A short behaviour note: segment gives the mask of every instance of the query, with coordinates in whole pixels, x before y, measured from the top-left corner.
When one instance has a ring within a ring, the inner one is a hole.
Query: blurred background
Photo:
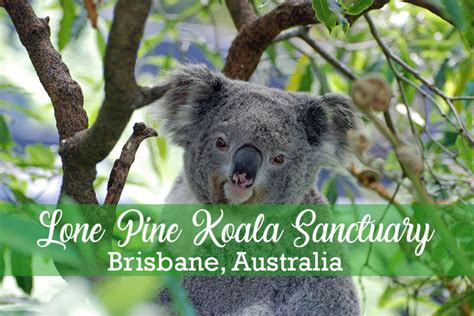
[[[12,203],[57,203],[61,181],[61,167],[58,151],[58,139],[51,102],[40,82],[6,12],[0,9],[0,201]],[[228,50],[237,32],[225,6],[219,1],[156,0],[148,19],[136,69],[138,83],[147,87],[156,84],[164,73],[179,63],[205,63],[212,69],[222,70]],[[472,148],[446,120],[443,113],[449,112],[448,106],[418,81],[415,86],[405,85],[405,97],[396,92],[389,111],[401,139],[417,148],[423,153],[424,172],[422,176],[429,194],[438,201],[471,203],[474,197]],[[374,11],[371,15],[384,42],[394,53],[448,95],[474,96],[474,65],[472,52],[464,36],[450,24],[428,11],[399,1],[392,1],[382,9]],[[0,311],[43,311],[46,302],[55,297],[46,308],[52,314],[65,315],[75,309],[78,315],[122,314],[141,315],[158,312],[159,307],[142,302],[163,282],[174,281],[143,278],[139,280],[110,280],[94,287],[80,280],[73,280],[70,287],[60,278],[36,278],[31,297],[25,294],[12,277],[5,277],[0,288]],[[97,2],[98,18],[97,28],[92,27],[81,0],[43,0],[31,1],[39,17],[49,16],[53,45],[59,50],[73,77],[82,87],[90,125],[96,119],[103,97],[102,60],[112,17],[114,1],[105,0]],[[351,82],[301,38],[288,37],[276,42],[266,50],[257,69],[251,78],[252,82],[281,89],[303,91],[320,95],[330,92],[350,93]],[[433,314],[453,299],[453,293],[433,279],[394,280],[379,278],[364,278],[364,282],[357,280],[363,299],[365,315]],[[162,136],[146,140],[139,149],[122,196],[121,203],[161,204],[181,167],[181,151]],[[360,19],[346,31],[339,26],[330,31],[322,24],[309,28],[309,36],[328,54],[347,66],[357,76],[375,72],[385,77],[395,92],[398,86],[392,70],[364,20]],[[373,159],[368,165],[387,192],[396,192],[396,199],[403,204],[413,202],[413,189],[406,183],[390,143],[366,120],[364,132],[370,143],[369,154]],[[361,186],[356,177],[344,168],[322,171],[317,185],[332,203],[387,203],[378,193]],[[160,122],[154,119],[154,104],[135,112],[121,139],[109,157],[98,165],[98,176],[95,184],[100,202],[105,197],[107,180],[114,160],[119,157],[121,148],[132,131],[133,123],[143,121],[159,130]],[[453,103],[472,134],[473,100],[465,99]],[[274,8],[279,1],[254,1],[255,11],[261,16]],[[463,314],[458,305],[447,309],[448,314]],[[112,287],[120,299],[109,297],[105,292]],[[454,282],[461,293],[465,284],[461,280]],[[135,287],[139,297],[129,298],[128,294]],[[416,81],[414,75],[400,70],[408,79]],[[181,313],[191,313],[183,300]],[[89,297],[86,304],[76,297]],[[365,162],[356,161],[361,169]]]

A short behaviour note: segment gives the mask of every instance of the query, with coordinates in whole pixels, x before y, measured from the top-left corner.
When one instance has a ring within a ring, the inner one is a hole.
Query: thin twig
[[[409,106],[408,105],[408,99],[406,95],[405,90],[402,83],[400,78],[401,74],[398,72],[389,56],[385,55],[387,60],[387,62],[390,68],[395,75],[395,76],[400,93],[403,103],[407,112],[407,117],[411,131],[418,143],[421,154],[424,155],[424,150],[423,152],[424,147],[421,138],[416,131],[411,114],[411,111]]]
[[[370,183],[366,182],[359,181],[360,184],[376,193],[381,197],[387,201],[388,201],[399,211],[401,215],[407,217],[408,215],[407,211],[395,200],[395,196],[399,189],[401,185],[397,184],[397,189],[395,190],[395,194],[390,194],[384,186],[380,183],[376,181]],[[349,168],[349,172],[357,179],[360,179],[362,172],[353,165]]]
[[[413,82],[406,77],[400,74],[400,79],[411,86],[415,89],[421,94],[432,102],[433,102],[434,105],[439,114],[452,126],[453,126],[457,131],[458,127],[455,122],[452,121],[437,102],[428,92],[420,88]]]
[[[389,111],[387,110],[383,112],[383,115],[388,128],[394,135],[394,136],[398,138],[398,135],[396,129]]]
[[[461,161],[459,161],[457,156],[448,149],[440,142],[427,130],[425,130],[426,135],[430,138],[431,142],[432,141],[446,154],[456,163],[462,168],[469,174],[471,174],[471,171],[466,167],[468,166],[464,165]]]
[[[455,117],[459,125],[458,127],[459,131],[469,142],[474,147],[474,139],[473,139],[453,104],[452,103],[452,98],[448,96],[442,91],[427,80],[421,76],[421,74],[416,70],[403,61],[400,57],[392,53],[389,48],[385,45],[381,39],[375,26],[372,20],[368,14],[363,14],[369,26],[371,32],[373,36],[386,56],[399,64],[403,68],[407,71],[411,73],[414,77],[423,83],[429,89],[436,94],[442,98],[448,106]]]
[[[285,31],[284,31],[274,38],[273,43],[275,43],[287,40],[299,36],[303,30],[307,29],[306,27],[302,26],[297,26],[297,27],[289,29]]]
[[[347,66],[340,62],[336,59],[329,53],[320,46],[314,40],[310,38],[307,32],[303,29],[304,30],[300,30],[300,32],[299,37],[302,39],[318,53],[339,71],[344,74],[347,78],[351,80],[355,80],[356,76]]]
[[[454,101],[463,100],[474,100],[474,96],[453,96],[449,98]]]

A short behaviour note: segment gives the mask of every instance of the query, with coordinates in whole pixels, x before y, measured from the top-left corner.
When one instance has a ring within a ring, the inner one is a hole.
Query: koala
[[[225,203],[234,204],[248,203],[261,204],[319,204],[328,202],[315,187],[319,171],[323,167],[343,166],[346,162],[348,150],[345,132],[357,126],[358,120],[348,99],[338,94],[328,94],[321,97],[299,92],[289,92],[226,78],[223,74],[209,70],[203,65],[188,64],[179,66],[168,74],[164,80],[170,87],[157,106],[165,131],[173,142],[184,149],[184,169],[176,180],[165,203],[173,204],[200,203],[221,204]],[[211,315],[295,314],[300,315],[359,315],[359,303],[354,285],[350,277],[185,277],[183,283],[198,314]]]

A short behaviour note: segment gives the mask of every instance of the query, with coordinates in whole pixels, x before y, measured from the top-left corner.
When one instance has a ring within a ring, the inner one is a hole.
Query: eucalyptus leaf
[[[47,229],[36,222],[10,213],[0,213],[0,231],[2,232],[0,235],[0,244],[6,245],[11,250],[23,253],[34,254],[40,250],[36,245],[36,241],[49,235]],[[50,246],[40,251],[44,255],[53,258],[55,261],[70,265],[78,265],[80,262],[80,258],[72,247],[68,247],[65,252],[62,247],[56,246]],[[55,233],[55,239],[58,240],[58,237]]]
[[[32,166],[41,167],[47,169],[53,168],[56,155],[52,151],[51,149],[42,144],[38,143],[36,144],[28,145],[25,149],[26,157],[26,161],[28,165]]]
[[[312,68],[310,63],[308,63],[304,69],[304,72],[301,78],[299,89],[299,91],[311,91],[312,84],[313,82],[313,77]]]
[[[6,150],[10,147],[12,143],[12,139],[10,131],[6,121],[3,115],[0,115],[0,149]]]
[[[159,155],[161,159],[165,160],[167,157],[167,146],[166,139],[163,137],[158,137],[157,136],[156,141],[159,151]]]
[[[471,306],[474,302],[473,303],[473,298],[474,292],[473,294],[472,290],[468,290],[467,292],[462,295],[455,296],[455,297],[450,299],[449,301],[445,303],[433,314],[434,316],[449,315],[455,315],[458,308],[460,306],[465,303],[470,302],[471,302]]]
[[[101,58],[104,58],[105,54],[106,46],[106,41],[104,36],[99,26],[98,28],[97,26],[96,33],[97,47],[100,54]]]
[[[444,10],[447,14],[450,19],[454,24],[459,31],[463,34],[464,38],[468,45],[472,47],[474,44],[474,18],[472,14],[474,8],[474,4],[469,0],[463,0],[459,1],[455,0],[443,0]]]
[[[2,282],[6,272],[6,247],[4,244],[0,243],[0,283]]]
[[[371,6],[373,2],[373,0],[349,0],[344,2],[346,6],[346,10],[345,13],[351,15],[358,15]]]
[[[305,55],[303,55],[298,61],[293,73],[288,80],[286,88],[289,91],[297,91],[300,89],[303,78],[305,76],[307,69],[308,64],[309,66],[309,57]]]
[[[159,290],[162,284],[161,278],[153,276],[145,276],[141,277],[108,278],[98,286],[97,295],[101,302],[107,309],[111,315],[129,315],[131,310],[138,304],[143,302],[147,302],[154,297]]]
[[[32,257],[11,249],[10,253],[11,255],[10,257],[12,273],[16,280],[17,285],[27,294],[31,294],[33,286],[32,267]]]
[[[58,34],[58,46],[60,51],[64,49],[70,41],[72,33],[72,28],[74,21],[75,16],[74,1],[72,0],[59,0],[63,11],[63,15],[60,24]]]
[[[316,14],[316,18],[321,22],[331,31],[336,24],[337,22],[337,15],[331,10],[330,3],[334,0],[312,0],[312,6]]]

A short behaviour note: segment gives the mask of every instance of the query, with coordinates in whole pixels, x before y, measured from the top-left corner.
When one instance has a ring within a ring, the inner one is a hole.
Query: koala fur
[[[305,93],[284,91],[228,79],[220,73],[211,71],[201,65],[182,65],[166,76],[165,81],[172,87],[160,100],[158,107],[164,128],[174,143],[184,148],[184,170],[177,179],[165,203],[204,203],[309,204],[326,203],[326,199],[317,191],[315,185],[320,168],[345,165],[347,153],[346,131],[357,126],[357,119],[349,100],[341,95],[331,94],[320,97]],[[295,314],[300,315],[314,314],[321,315],[359,315],[359,306],[355,288],[350,277],[185,277],[183,283],[198,314],[211,315]],[[250,187],[237,188],[232,183],[233,158],[242,146],[252,146],[262,159],[258,172]],[[284,163],[275,163],[276,156],[284,156]]]

